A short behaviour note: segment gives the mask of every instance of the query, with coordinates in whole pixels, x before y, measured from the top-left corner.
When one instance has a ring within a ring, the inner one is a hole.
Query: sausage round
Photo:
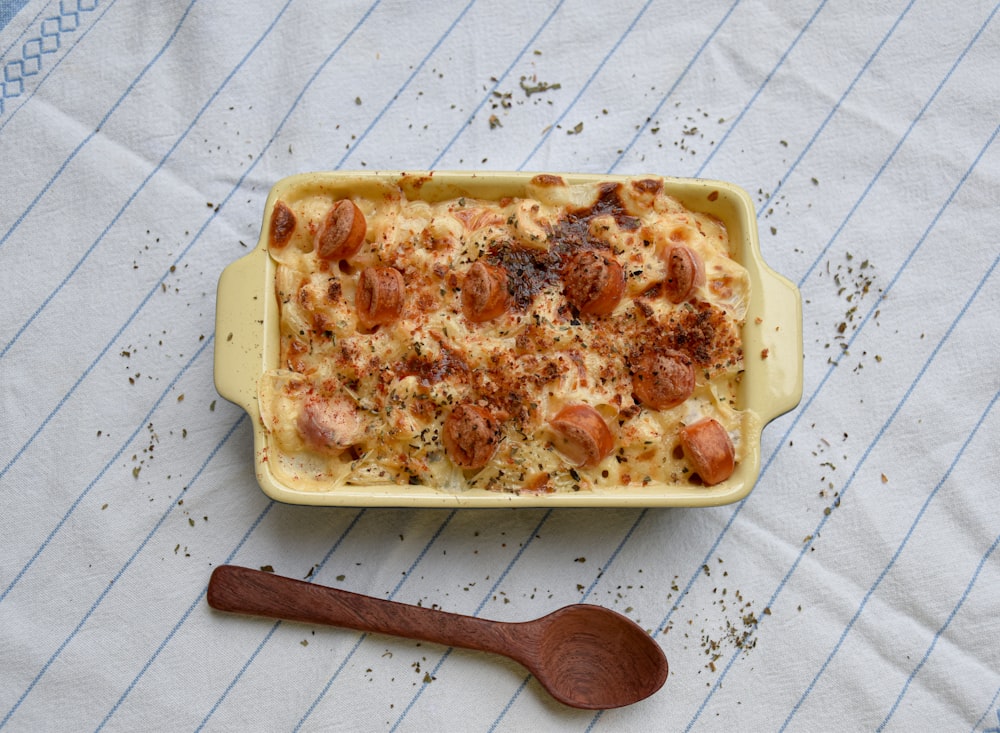
[[[362,432],[362,423],[356,407],[346,399],[313,397],[305,402],[297,420],[298,432],[311,449],[323,452],[338,453],[355,443]]]
[[[674,350],[656,351],[644,351],[632,366],[632,381],[634,393],[641,403],[655,410],[667,410],[684,402],[693,393],[696,377],[693,362],[685,355]]]
[[[662,285],[666,296],[671,302],[678,304],[688,300],[697,288],[704,284],[705,278],[703,261],[699,254],[689,247],[682,245],[671,245],[664,251],[667,278]]]
[[[593,466],[599,463],[610,453],[614,446],[614,438],[606,422],[597,410],[587,404],[571,404],[561,409],[549,422],[557,437],[554,446],[568,459],[578,466]]]
[[[462,284],[462,308],[465,315],[470,321],[481,323],[497,318],[507,310],[509,304],[508,277],[506,268],[476,261],[465,274]]]
[[[455,407],[444,421],[442,432],[442,442],[448,455],[455,464],[464,469],[478,469],[486,465],[492,457],[500,441],[501,435],[499,422],[485,407],[464,403]]]
[[[382,266],[366,267],[359,277],[355,299],[359,322],[366,331],[376,326],[392,323],[401,318],[405,300],[405,284],[402,274],[394,268]]]
[[[706,417],[681,429],[679,437],[685,458],[704,484],[711,486],[729,478],[733,472],[735,465],[733,445],[727,432],[717,420]]]
[[[608,253],[597,250],[582,250],[569,257],[563,268],[564,292],[568,301],[582,314],[607,315],[613,311],[621,299],[625,288],[624,268]]]
[[[323,220],[315,236],[315,249],[318,257],[325,260],[338,260],[350,258],[358,251],[363,243],[367,230],[367,223],[363,212],[350,199],[341,199],[334,203]]]

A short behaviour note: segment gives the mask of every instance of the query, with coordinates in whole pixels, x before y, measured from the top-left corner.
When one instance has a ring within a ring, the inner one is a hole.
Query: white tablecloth
[[[997,730],[1000,725],[1000,409],[1000,281],[1000,20],[993,0],[861,3],[838,0],[592,3],[585,0],[286,2],[2,0],[0,18],[0,730],[370,730],[374,731],[669,730]],[[289,173],[335,169],[467,169],[605,172],[704,177],[736,182],[755,198],[764,257],[801,288],[804,313],[804,391],[800,406],[764,429],[761,480],[742,503],[712,509],[456,511],[293,507],[270,502],[254,482],[249,418],[215,393],[213,377],[215,290],[221,270],[256,244],[268,188]],[[395,600],[497,619],[521,621],[580,600],[620,610],[651,631],[670,659],[671,675],[661,692],[636,705],[595,714],[554,703],[524,669],[506,659],[370,634],[222,614],[207,607],[204,590],[213,567],[229,562]]]

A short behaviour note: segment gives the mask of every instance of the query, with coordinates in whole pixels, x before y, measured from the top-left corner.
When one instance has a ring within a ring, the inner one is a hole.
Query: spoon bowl
[[[213,571],[207,591],[208,604],[218,610],[313,624],[325,624],[367,632],[380,633],[503,655],[524,665],[555,699],[569,706],[586,709],[610,709],[635,703],[652,695],[664,684],[668,673],[668,663],[659,645],[640,627],[625,616],[596,605],[574,603],[538,619],[524,622],[500,622],[388,601],[242,567],[223,565]]]
[[[653,694],[664,684],[668,671],[667,661],[660,647],[643,629],[626,617],[600,606],[585,604],[576,604],[564,607],[530,624],[537,624],[542,628],[541,639],[532,663],[523,662],[552,696],[570,706],[592,709],[608,709],[639,701]]]

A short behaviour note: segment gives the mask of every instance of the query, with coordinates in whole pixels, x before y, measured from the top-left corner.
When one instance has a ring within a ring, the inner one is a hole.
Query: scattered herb
[[[533,94],[545,92],[551,90],[556,90],[562,88],[560,83],[550,83],[543,81],[537,81],[534,77],[530,80],[525,76],[520,77],[520,86],[528,98]]]

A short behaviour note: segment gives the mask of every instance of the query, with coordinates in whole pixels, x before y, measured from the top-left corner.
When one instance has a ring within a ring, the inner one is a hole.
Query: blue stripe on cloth
[[[771,191],[771,200],[776,200],[779,193],[810,149],[840,108],[857,83],[864,75],[890,38],[898,28],[902,20],[908,13],[916,0],[911,0],[901,12],[848,86],[804,147],[796,157],[792,164]],[[699,175],[704,170],[708,161],[699,168]],[[763,212],[763,208],[758,214],[758,219]],[[927,104],[936,96],[935,92]],[[709,158],[715,154],[714,149]],[[945,77],[946,81],[950,73]]]
[[[210,709],[196,730],[202,730],[238,683],[283,622],[279,621],[272,626]],[[407,579],[412,576],[414,570],[457,513],[457,510],[452,510],[430,538],[387,598],[392,601]],[[320,694],[309,707],[294,729],[299,729],[323,697],[329,688],[367,636],[366,632],[362,633],[323,689]],[[315,565],[314,572],[307,581],[312,582],[340,546],[351,531],[368,510],[364,509],[359,511],[348,527],[328,550],[320,562]]]
[[[98,475],[84,490],[73,503],[65,515],[58,523],[27,563],[19,572],[0,596],[0,602],[2,602],[14,587],[21,579],[27,571],[33,564],[37,558],[44,550],[65,523],[69,517],[75,510],[83,499],[107,470],[109,466],[113,464],[127,448],[132,441],[141,430],[143,425],[147,424],[151,415],[159,406],[167,394],[171,391],[178,380],[187,370],[194,361],[204,352],[208,345],[214,341],[214,335],[205,340],[205,341],[184,367],[167,386],[161,395],[155,402],[133,433],[125,442],[111,460]],[[94,362],[74,386],[74,390],[82,380],[93,368],[96,364],[96,362],[100,360],[110,347],[117,339],[121,332],[135,316],[153,292],[154,294],[159,286],[159,280],[142,304],[136,310],[128,321],[119,331],[116,335],[109,343]],[[46,664],[42,671],[30,685],[28,689],[23,693],[13,708],[9,711],[4,719],[4,723],[13,714],[27,695],[44,673],[45,669],[50,665]],[[298,96],[290,109],[282,121],[264,149],[265,151],[273,142],[281,128],[287,120],[291,113],[295,108],[305,92],[304,88]],[[306,85],[306,89],[311,85],[318,75],[331,59],[338,49],[339,50],[347,39],[345,38],[325,60],[318,70],[312,75]],[[378,3],[376,1],[368,10],[358,23],[354,30],[364,22]],[[207,225],[217,213],[216,210],[212,215],[196,236],[188,246],[190,248],[198,238]],[[53,658],[55,658],[69,642],[72,637],[77,632],[75,630],[63,643],[59,648]],[[274,24],[287,7],[288,3],[281,9],[282,10],[272,23],[270,27],[265,31],[265,35],[273,28]],[[87,615],[89,616],[104,597],[103,594],[96,604],[90,610]],[[124,698],[124,694],[121,701],[120,699],[108,716],[109,718]],[[127,694],[138,680],[138,676],[129,688],[125,694]],[[60,408],[69,395],[67,394],[60,403]],[[3,471],[9,470],[14,461],[13,460]],[[51,419],[52,415],[50,415],[43,424],[43,427]],[[123,569],[116,575],[115,580],[119,577],[125,568],[121,568]],[[153,662],[150,659],[143,671]],[[246,56],[241,63],[246,62]],[[239,188],[239,182],[234,190]],[[221,448],[221,443],[216,449]],[[131,564],[131,559],[126,565]],[[260,41],[254,47],[259,46]],[[351,34],[347,35],[349,39]],[[0,722],[2,728],[3,722]],[[231,193],[227,200],[231,197]],[[264,40],[263,37],[259,40]],[[15,461],[18,456],[15,456]],[[182,252],[181,257],[184,256]],[[253,166],[249,169],[252,170]],[[103,721],[106,722],[107,718]],[[219,208],[221,209],[221,203]],[[21,452],[23,453],[23,448]]]
[[[333,681],[337,679],[355,653],[365,641],[368,635],[367,633],[363,633],[358,638],[341,663],[334,672],[330,680],[323,689],[320,694],[308,708],[300,720],[292,730],[296,733],[302,729],[302,725],[312,713],[316,706],[325,695]]]
[[[471,124],[482,108],[493,98],[493,94],[499,86],[510,74],[515,66],[559,11],[565,0],[559,0],[556,5],[503,73],[492,80],[493,82],[482,99],[468,116],[465,122],[429,165],[431,169],[435,168],[445,154],[454,144],[462,134]]]
[[[890,721],[914,679],[926,663],[937,643],[961,608],[971,591],[988,559],[1000,544],[1000,536],[999,534],[981,558],[964,591],[943,624],[935,633],[930,644],[922,657],[909,676],[886,717],[875,730],[881,732]],[[997,711],[998,723],[1000,723],[1000,710]]]
[[[621,551],[631,539],[647,514],[649,510],[644,509],[639,512],[637,517],[632,524],[606,562],[599,567],[594,579],[581,596],[579,602],[586,602],[610,566],[614,564]],[[510,699],[490,726],[489,730],[494,732],[529,682],[533,675],[528,674],[524,679]],[[505,574],[512,568],[508,567]]]
[[[827,0],[822,0],[800,31],[792,43],[782,55],[763,81],[749,101],[723,135],[717,145],[709,154],[696,173],[695,177],[700,177],[719,149],[726,141],[732,132],[739,124],[752,107],[756,100],[768,85],[776,73],[781,67],[822,10],[826,4]]]
[[[620,47],[625,38],[630,34],[651,4],[653,0],[648,0],[629,24],[625,31],[607,52],[598,65],[578,91],[569,104],[547,128],[539,140],[519,166],[517,170],[523,170],[541,147],[549,138],[555,130],[560,128],[562,122],[568,113],[577,103],[600,73],[608,61]],[[703,44],[701,48],[714,36],[714,31]],[[725,18],[733,11],[731,7]],[[674,86],[683,78],[683,73]],[[736,0],[732,8],[741,1]]]
[[[180,379],[214,340],[214,334],[204,341],[195,353],[170,381],[136,427],[100,471],[74,500],[66,511],[29,559],[0,594],[0,603],[2,603],[35,562],[97,483],[125,452],[139,434],[149,422],[152,416]]]
[[[389,595],[388,600],[394,600],[407,579],[413,576],[416,568],[456,515],[458,510],[452,510],[443,521],[410,565]],[[300,730],[305,722],[325,696],[329,689],[368,635],[363,633],[358,641],[351,649],[342,662],[297,723],[294,730]],[[538,526],[544,523],[544,519]]]
[[[170,381],[139,424],[97,474],[78,496],[29,560],[11,581],[0,596],[0,603],[4,600],[59,532],[87,495],[126,451],[140,433],[149,420],[180,379],[214,339],[214,335],[204,342],[174,378]],[[165,514],[129,560],[117,574],[107,588],[92,605],[82,620],[59,646],[0,722],[0,728],[3,728],[50,666],[80,629],[87,618],[92,614],[127,566],[131,563],[165,519]],[[223,440],[217,445],[196,475],[201,473],[214,455],[235,429],[235,424]],[[172,504],[167,514],[174,508]]]
[[[237,674],[212,706],[206,715],[197,727],[198,731],[202,730],[229,694],[235,687],[274,634],[282,624],[280,620],[273,624],[265,636],[242,666]],[[368,510],[364,509],[357,512],[353,519],[329,549],[322,559],[314,566],[314,570],[306,582],[313,582],[329,560],[353,530]],[[109,714],[109,718],[124,699],[128,693],[128,689]],[[355,644],[354,649],[360,644],[364,637],[362,634],[362,638]],[[138,676],[132,685],[138,681]],[[442,531],[443,525],[438,531]],[[235,555],[236,549],[231,555]]]
[[[376,115],[362,133],[349,145],[348,149],[336,165],[336,169],[341,169],[353,152],[384,117],[387,111],[410,85],[414,79],[425,66],[428,61],[450,35],[459,22],[463,19],[477,0],[470,0],[467,4],[447,28],[444,33],[425,55],[421,61],[415,67],[404,83]]]
[[[93,614],[118,581],[140,554],[167,519],[182,503],[178,501],[172,501],[126,562],[106,585],[79,622],[48,659],[12,707],[0,722],[0,728],[4,727],[12,716],[59,656],[80,631],[86,622]],[[242,414],[211,451],[188,483],[179,494],[177,498],[182,499],[197,481],[219,451],[247,418],[246,414]]]
[[[998,390],[968,435],[942,477],[930,492],[891,558],[864,596],[858,608],[845,627],[836,643],[799,699],[794,705],[779,730],[785,730],[842,646],[844,641],[863,612],[872,596],[894,565],[909,541],[929,506],[964,454],[967,448],[996,404],[1000,394]]]
[[[179,629],[202,602],[206,595],[207,589],[201,592],[193,601],[144,665],[139,672],[102,720],[94,731],[102,730],[152,664],[159,656]],[[256,518],[224,562],[231,563],[239,551],[276,504],[271,500]],[[345,536],[353,525],[353,521],[344,533]]]
[[[130,197],[108,225],[58,286],[46,299],[0,354],[0,359],[20,335],[80,267],[148,182],[159,170],[212,102],[240,68],[244,65],[271,31],[290,3],[288,0],[268,27],[197,114],[194,120]],[[153,296],[170,273],[169,267],[140,303],[131,316],[118,330],[113,337],[63,396],[25,443],[0,471],[0,479],[7,473],[60,410],[70,397],[106,354],[143,307]],[[50,535],[29,562],[0,596],[0,604],[51,539]],[[89,486],[76,500],[53,532],[57,532],[90,488]],[[187,251],[185,248],[171,266],[175,268]],[[188,250],[198,238],[198,234],[188,246]]]
[[[702,53],[723,26],[729,19],[733,12],[739,4],[741,0],[736,0],[702,43],[687,65],[674,83],[667,91],[659,103],[638,128],[632,139],[622,150],[607,171],[609,173],[613,172],[647,129],[655,118],[659,115],[664,105],[700,57]]]
[[[539,534],[542,528],[552,515],[553,509],[548,509],[520,547],[505,569],[482,598],[473,615],[478,615],[489,600],[507,577],[511,569],[521,557]],[[394,733],[418,700],[427,686],[423,684],[411,699],[390,729],[389,733]],[[448,649],[439,660],[430,673],[432,678],[436,675],[442,665],[450,655],[452,649]]]
[[[984,729],[982,733],[1000,733],[1000,707],[996,707],[1000,696],[1000,687],[995,692],[983,715],[978,719],[971,730],[976,731],[984,722],[991,712],[995,711],[997,723],[997,726]]]
[[[911,133],[916,124],[923,116],[973,46],[978,41],[986,27],[990,23],[1000,7],[999,2],[983,22],[937,86],[931,96],[922,107],[905,132],[881,166],[862,196],[852,208],[841,225],[834,233],[829,243],[820,252],[797,284],[801,287],[818,265],[827,252],[834,239],[838,237],[856,209],[866,197],[870,189],[881,176]]]

